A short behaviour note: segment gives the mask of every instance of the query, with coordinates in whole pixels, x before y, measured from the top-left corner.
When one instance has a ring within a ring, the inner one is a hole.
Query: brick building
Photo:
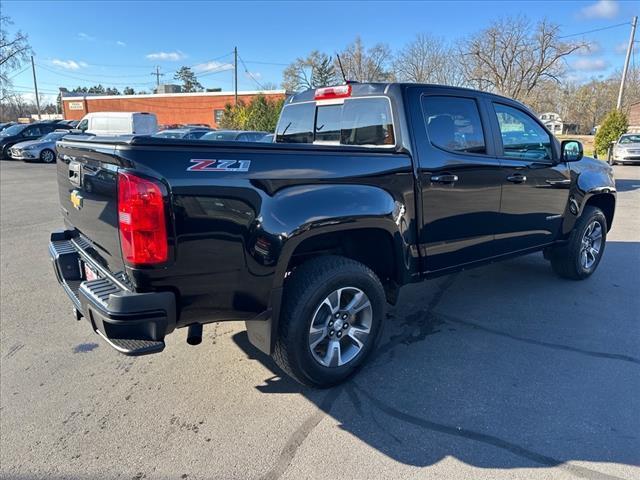
[[[630,133],[640,133],[640,102],[635,102],[629,106],[628,111],[628,122],[629,126],[628,131]]]
[[[70,120],[79,120],[86,114],[91,112],[110,111],[145,112],[156,113],[159,125],[186,124],[206,124],[217,129],[225,105],[234,103],[234,92],[196,92],[194,93],[180,93],[102,96],[98,95],[64,94],[62,99],[64,118]],[[272,90],[270,91],[238,91],[238,100],[248,103],[260,93],[271,100],[284,98],[285,90]]]

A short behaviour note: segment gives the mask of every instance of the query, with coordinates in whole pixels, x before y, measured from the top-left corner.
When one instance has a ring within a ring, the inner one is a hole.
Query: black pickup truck
[[[578,141],[558,142],[527,108],[511,99],[467,89],[411,84],[350,84],[307,91],[286,100],[273,143],[222,142],[142,137],[66,137],[57,144],[59,196],[66,229],[52,233],[49,247],[57,278],[74,304],[76,318],[86,318],[92,329],[115,349],[131,356],[163,351],[165,336],[177,328],[188,327],[187,341],[195,345],[201,340],[203,323],[245,320],[250,341],[277,361],[286,372],[306,385],[327,386],[342,381],[362,364],[377,342],[387,302],[395,303],[402,285],[515,256],[542,251],[556,273],[570,279],[584,279],[593,273],[600,262],[614,214],[616,192],[611,168],[604,162],[585,157]]]

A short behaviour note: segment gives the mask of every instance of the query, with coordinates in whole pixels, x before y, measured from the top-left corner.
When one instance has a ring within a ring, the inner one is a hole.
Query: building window
[[[222,120],[223,115],[224,111],[223,109],[218,109],[214,110],[214,121],[217,127],[218,126],[219,126]]]

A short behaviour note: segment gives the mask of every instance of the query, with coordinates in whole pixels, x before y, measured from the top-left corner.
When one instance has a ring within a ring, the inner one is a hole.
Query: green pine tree
[[[611,143],[617,141],[619,137],[627,131],[628,127],[628,121],[626,115],[622,112],[618,110],[614,110],[609,112],[600,126],[597,131],[594,142],[594,148],[598,155],[606,155]]]

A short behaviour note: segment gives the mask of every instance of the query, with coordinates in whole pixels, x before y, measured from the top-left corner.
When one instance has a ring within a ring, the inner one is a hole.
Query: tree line
[[[620,70],[607,78],[576,78],[575,74],[569,75],[568,59],[573,56],[590,53],[591,45],[583,41],[568,41],[560,35],[560,27],[546,19],[535,23],[524,17],[504,17],[475,33],[453,42],[425,33],[417,34],[413,40],[394,53],[387,44],[379,43],[366,47],[360,36],[335,55],[315,50],[289,64],[283,72],[283,88],[293,92],[343,82],[343,71],[345,79],[360,82],[384,82],[393,81],[438,84],[467,87],[496,93],[521,101],[539,113],[550,111],[558,113],[574,133],[590,133],[615,106],[621,75]],[[623,110],[640,99],[640,68],[631,68],[628,74],[623,104]]]

